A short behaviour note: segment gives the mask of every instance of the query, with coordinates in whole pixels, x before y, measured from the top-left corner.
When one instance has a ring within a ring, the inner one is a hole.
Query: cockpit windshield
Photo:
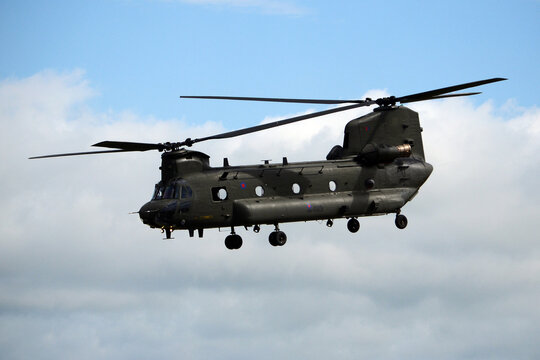
[[[167,185],[163,185],[162,182],[156,184],[154,194],[151,200],[174,199],[189,199],[193,197],[193,192],[190,186],[183,180],[178,180],[174,182]]]

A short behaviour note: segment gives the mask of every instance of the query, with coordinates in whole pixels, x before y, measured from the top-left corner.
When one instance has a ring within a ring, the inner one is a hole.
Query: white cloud
[[[512,101],[500,108],[488,102],[476,107],[464,98],[413,104],[412,108],[420,112],[427,158],[436,170],[415,199],[403,209],[410,221],[405,231],[396,230],[391,216],[362,219],[360,233],[349,234],[343,221],[336,221],[332,230],[317,222],[284,225],[290,241],[279,250],[267,244],[268,226],[259,235],[242,231],[245,246],[233,253],[223,247],[224,233],[209,229],[202,240],[175,232],[176,241],[162,241],[159,232],[144,227],[136,215],[128,215],[147,200],[159,175],[159,153],[138,153],[29,161],[25,157],[47,153],[85,150],[86,145],[102,140],[163,141],[175,134],[197,137],[225,131],[220,125],[209,123],[195,126],[181,121],[153,119],[127,112],[96,113],[87,104],[95,93],[82,71],[67,73],[44,72],[25,79],[11,79],[0,82],[1,199],[0,216],[0,351],[5,358],[120,358],[155,357],[220,358],[381,358],[537,358],[540,350],[534,335],[539,332],[540,246],[536,239],[540,138],[540,109],[519,107]],[[364,109],[295,124],[243,137],[200,144],[197,149],[208,153],[217,166],[226,155],[232,164],[255,163],[267,157],[279,162],[284,155],[291,161],[322,159],[333,145],[341,143],[344,123],[368,110]]]

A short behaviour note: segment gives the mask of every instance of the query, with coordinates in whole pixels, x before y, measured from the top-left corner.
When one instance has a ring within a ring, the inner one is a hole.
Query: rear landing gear
[[[231,229],[231,234],[226,237],[225,240],[225,246],[230,250],[236,250],[238,249],[242,246],[243,242],[242,238],[234,232],[234,229]]]
[[[282,246],[286,243],[287,239],[287,238],[286,234],[282,231],[280,231],[278,226],[276,223],[275,227],[275,231],[271,232],[269,236],[269,243],[273,246]]]
[[[398,213],[396,216],[395,223],[396,227],[400,229],[405,229],[408,223],[407,217]]]

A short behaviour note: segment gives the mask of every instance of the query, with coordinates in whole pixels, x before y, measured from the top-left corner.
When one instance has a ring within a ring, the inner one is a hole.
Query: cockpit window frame
[[[190,186],[186,184],[182,184],[181,186],[182,186],[180,194],[179,194],[181,199],[189,199],[193,197],[193,192]]]
[[[176,197],[176,184],[173,183],[165,187],[162,199],[175,199]]]
[[[180,199],[184,199],[188,200],[193,198],[193,191],[191,187],[187,183],[185,180],[176,180],[176,181],[169,183],[166,187],[162,182],[156,183],[154,193],[151,200],[163,200]]]
[[[152,200],[160,200],[163,198],[164,188],[164,187],[161,182],[157,184],[156,183],[154,193],[152,197]]]

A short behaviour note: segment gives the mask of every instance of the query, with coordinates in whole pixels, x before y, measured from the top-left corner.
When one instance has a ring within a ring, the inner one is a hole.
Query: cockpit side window
[[[166,187],[161,185],[162,184],[157,184],[155,188],[155,191],[152,200],[171,199],[176,198],[178,194],[177,186],[173,184]]]
[[[165,188],[165,190],[163,196],[164,199],[170,199],[174,198],[175,187],[174,185],[170,185]]]
[[[182,188],[181,197],[184,198],[191,198],[192,196],[192,188],[187,185],[183,185]]]
[[[164,188],[160,183],[156,184],[154,194],[152,198],[152,200],[159,200],[163,198]]]

